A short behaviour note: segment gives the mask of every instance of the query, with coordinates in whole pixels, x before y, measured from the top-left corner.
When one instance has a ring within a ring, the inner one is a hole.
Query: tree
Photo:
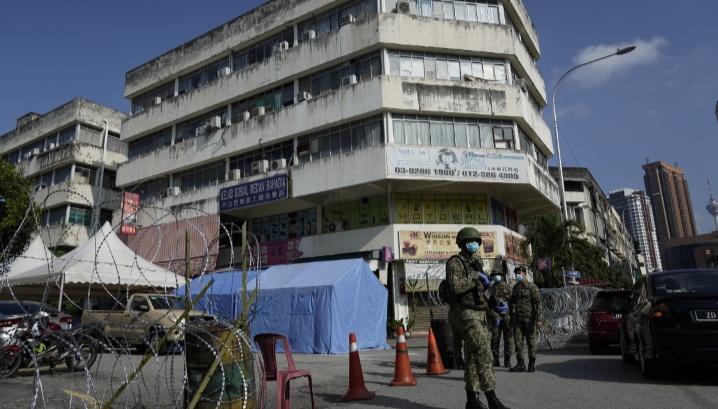
[[[0,197],[5,198],[5,206],[3,214],[0,218],[0,264],[7,263],[24,252],[38,228],[38,220],[40,216],[40,207],[34,203],[33,182],[24,178],[21,169],[16,169],[14,165],[0,159]]]
[[[540,287],[557,287],[563,283],[563,270],[571,268],[574,264],[575,243],[580,240],[579,235],[585,228],[576,220],[563,221],[560,213],[533,216],[529,223],[525,224],[526,230],[521,244],[521,248],[524,255],[529,258],[529,264],[534,272],[534,281]],[[538,259],[548,257],[551,261],[551,270],[543,271],[538,270]]]

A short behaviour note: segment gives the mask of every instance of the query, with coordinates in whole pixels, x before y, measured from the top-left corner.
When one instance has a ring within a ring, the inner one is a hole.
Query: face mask
[[[501,276],[497,275],[498,276],[494,276],[493,279],[496,282],[500,282],[502,278]]]
[[[474,242],[470,242],[466,244],[466,250],[470,253],[476,253],[479,249],[479,243],[475,241]]]
[[[523,281],[523,275],[519,274],[516,275],[516,280],[519,282]]]

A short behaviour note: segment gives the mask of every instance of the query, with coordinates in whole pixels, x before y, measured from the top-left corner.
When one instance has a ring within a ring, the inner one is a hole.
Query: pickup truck
[[[166,353],[170,345],[180,343],[184,340],[184,323],[174,326],[185,310],[185,299],[178,296],[156,293],[141,293],[131,295],[123,310],[121,304],[117,304],[115,309],[87,309],[83,311],[82,324],[98,324],[102,326],[104,337],[114,343],[122,343],[136,348],[138,352],[143,353],[149,348],[158,353]],[[214,316],[198,311],[191,310],[188,321],[192,323],[211,322],[215,320]],[[157,350],[157,343],[166,332],[168,335],[166,341],[161,348]]]

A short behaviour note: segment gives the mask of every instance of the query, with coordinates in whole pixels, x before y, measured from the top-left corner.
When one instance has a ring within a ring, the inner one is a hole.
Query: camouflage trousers
[[[504,352],[504,357],[508,358],[512,356],[514,351],[514,341],[512,332],[507,319],[501,319],[499,326],[491,328],[492,337],[491,340],[492,357],[498,358],[499,356],[501,339],[503,336]]]
[[[463,341],[461,335],[461,319],[459,311],[450,311],[448,315],[449,323],[452,331],[453,337],[453,351],[455,362],[460,359],[463,361]]]
[[[474,318],[468,319],[464,314],[461,324],[461,334],[464,345],[464,351],[465,369],[464,378],[466,385],[466,390],[472,392],[490,391],[495,389],[495,376],[492,361],[492,357],[490,344],[491,340],[491,335],[487,326],[486,317],[484,312],[472,311]]]
[[[536,335],[537,335],[535,320],[531,319],[523,319],[519,318],[512,320],[512,327],[514,338],[517,359],[523,359],[524,355],[524,344],[528,345],[528,355],[529,359],[536,359],[537,343]]]

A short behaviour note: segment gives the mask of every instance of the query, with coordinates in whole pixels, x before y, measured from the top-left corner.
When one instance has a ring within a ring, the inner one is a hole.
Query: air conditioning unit
[[[251,116],[249,111],[243,111],[238,114],[238,120],[242,122],[245,121],[249,120]]]
[[[397,4],[397,13],[402,14],[416,14],[416,8],[415,4],[409,1],[398,1]]]
[[[206,128],[203,126],[201,126],[195,129],[195,137],[198,137],[204,135],[206,132]]]
[[[181,192],[181,191],[180,187],[175,186],[167,189],[167,195],[168,197],[173,196],[179,196]]]
[[[355,17],[354,16],[350,14],[347,14],[340,17],[339,21],[339,25],[342,26],[351,23],[355,21]]]
[[[49,146],[48,150],[49,148],[50,150],[55,148],[56,146],[56,144],[54,143],[50,143]]]
[[[223,67],[217,71],[217,75],[220,79],[229,75],[231,71],[229,67]]]
[[[330,222],[328,226],[329,233],[330,232],[335,232],[342,231],[343,229],[343,223],[341,222]]]
[[[269,167],[269,161],[267,160],[261,160],[252,163],[252,174],[255,175],[268,172]]]
[[[241,179],[241,170],[239,169],[231,169],[228,176],[228,180],[237,180]]]
[[[357,80],[356,75],[352,74],[341,78],[343,79],[341,81],[341,83],[342,87],[352,85],[357,83]]]
[[[299,102],[307,100],[310,100],[312,97],[310,93],[305,91],[304,91],[297,94],[297,101]]]
[[[25,160],[29,159],[31,155],[31,152],[25,152],[23,156]]]
[[[219,116],[214,116],[207,119],[204,126],[206,130],[211,131],[219,129],[221,129],[221,117]]]
[[[528,91],[528,82],[526,79],[522,78],[519,78],[514,80],[514,85],[517,85],[520,89],[524,91]]]
[[[305,32],[303,32],[301,37],[302,41],[308,41],[315,38],[316,36],[316,32],[313,30],[309,30]]]
[[[289,44],[288,41],[283,41],[274,45],[274,51],[275,53],[280,52],[282,52],[288,49],[289,48]]]
[[[283,159],[279,159],[271,161],[270,165],[270,169],[274,171],[275,170],[277,170],[282,169],[286,167],[287,163],[286,159],[282,158]]]
[[[150,100],[150,104],[151,106],[155,106],[161,104],[162,100],[162,98],[158,96],[159,97],[155,97]]]
[[[251,116],[252,118],[264,115],[265,113],[265,108],[263,107],[254,107],[251,112]]]
[[[31,153],[32,156],[38,155],[40,153],[40,149],[38,148],[33,148],[32,152]]]

